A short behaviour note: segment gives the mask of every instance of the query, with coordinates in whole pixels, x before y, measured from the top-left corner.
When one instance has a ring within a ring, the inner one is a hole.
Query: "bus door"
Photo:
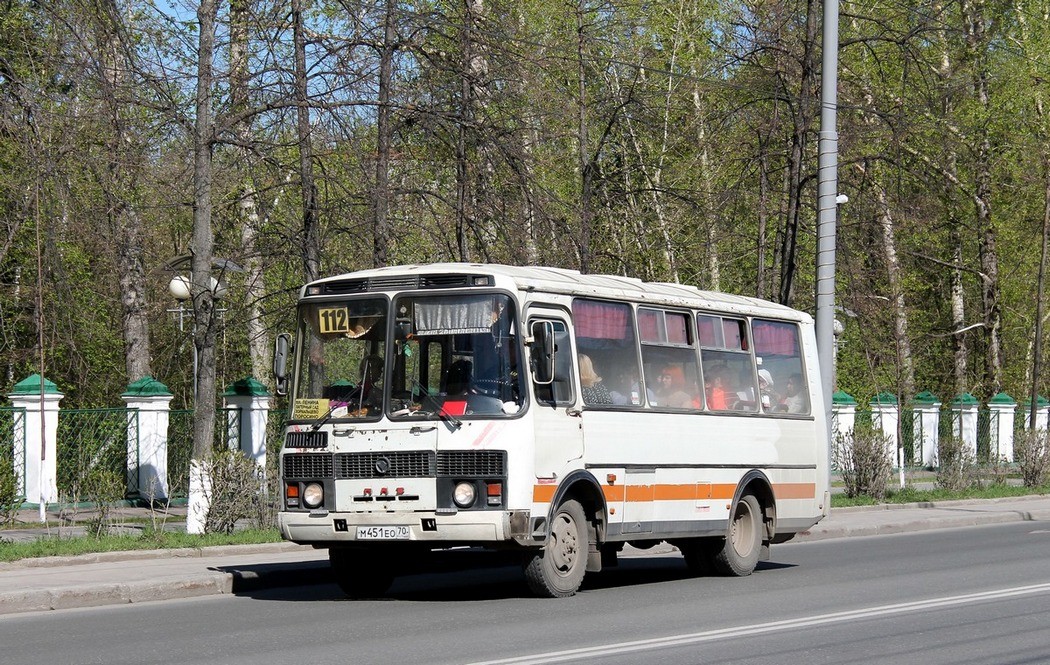
[[[544,384],[533,381],[533,404],[531,409],[534,426],[535,454],[535,474],[538,479],[558,480],[564,475],[566,466],[573,460],[583,458],[583,435],[579,411],[573,409],[575,401],[574,389],[573,354],[566,315],[557,311],[539,311],[532,309],[529,316],[527,329],[532,330],[535,323],[548,322],[552,325],[554,333],[554,374],[552,382]]]

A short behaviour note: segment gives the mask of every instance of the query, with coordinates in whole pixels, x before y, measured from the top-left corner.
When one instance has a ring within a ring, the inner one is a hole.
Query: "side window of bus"
[[[755,369],[755,363],[751,353],[746,320],[699,313],[697,317],[697,329],[700,342],[706,408],[715,411],[757,411],[761,402]]]
[[[573,363],[569,333],[564,322],[553,320],[555,350],[554,357],[554,380],[548,384],[534,384],[536,399],[539,403],[551,406],[574,404],[573,385]]]
[[[575,299],[572,308],[580,373],[581,396],[585,405],[613,408],[642,406],[643,402],[642,394],[643,384],[639,369],[632,310],[628,304],[581,299]]]
[[[646,308],[639,308],[637,314],[643,366],[647,384],[651,389],[649,400],[651,405],[659,408],[682,409],[699,409],[702,405],[699,368],[694,336],[689,315],[685,313]]]
[[[798,414],[809,414],[811,409],[805,370],[803,366],[798,325],[790,322],[755,319],[751,322],[756,356],[761,359],[759,374],[760,380],[767,380],[768,385],[763,388],[763,396],[769,395],[769,405],[763,399],[763,406],[767,411]]]

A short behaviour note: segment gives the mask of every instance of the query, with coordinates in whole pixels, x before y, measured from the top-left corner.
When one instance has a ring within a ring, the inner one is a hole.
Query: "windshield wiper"
[[[348,406],[345,402],[333,402],[324,415],[321,416],[311,427],[310,431],[315,432],[319,430],[324,424],[330,420],[336,408]]]
[[[413,387],[421,392],[423,401],[424,401],[433,408],[435,414],[440,418],[446,419],[449,422],[457,429],[462,428],[462,422],[454,415],[445,411],[443,406],[430,394],[429,390],[421,384],[413,377],[409,377]]]

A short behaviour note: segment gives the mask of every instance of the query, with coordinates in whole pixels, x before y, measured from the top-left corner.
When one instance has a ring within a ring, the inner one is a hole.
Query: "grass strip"
[[[225,545],[238,545],[278,542],[282,539],[277,529],[246,529],[227,534],[190,535],[182,532],[164,531],[147,532],[140,535],[104,535],[97,538],[89,536],[44,536],[32,541],[16,542],[4,541],[0,531],[0,561],[8,562],[28,558],[77,555],[103,552],[160,549],[197,548]]]

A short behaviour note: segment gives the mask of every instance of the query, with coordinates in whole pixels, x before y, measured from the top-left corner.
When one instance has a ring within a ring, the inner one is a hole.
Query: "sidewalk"
[[[287,543],[172,550],[122,552],[36,559],[0,564],[0,615],[45,610],[120,604],[245,592],[264,588],[329,583],[327,551]],[[1006,499],[946,502],[835,509],[831,516],[791,542],[900,533],[1024,521],[1050,521],[1050,495]],[[643,551],[627,549],[623,556],[646,556],[674,551],[669,545]],[[40,530],[21,529],[19,537],[39,536]],[[0,537],[11,539],[11,531],[3,531]]]

